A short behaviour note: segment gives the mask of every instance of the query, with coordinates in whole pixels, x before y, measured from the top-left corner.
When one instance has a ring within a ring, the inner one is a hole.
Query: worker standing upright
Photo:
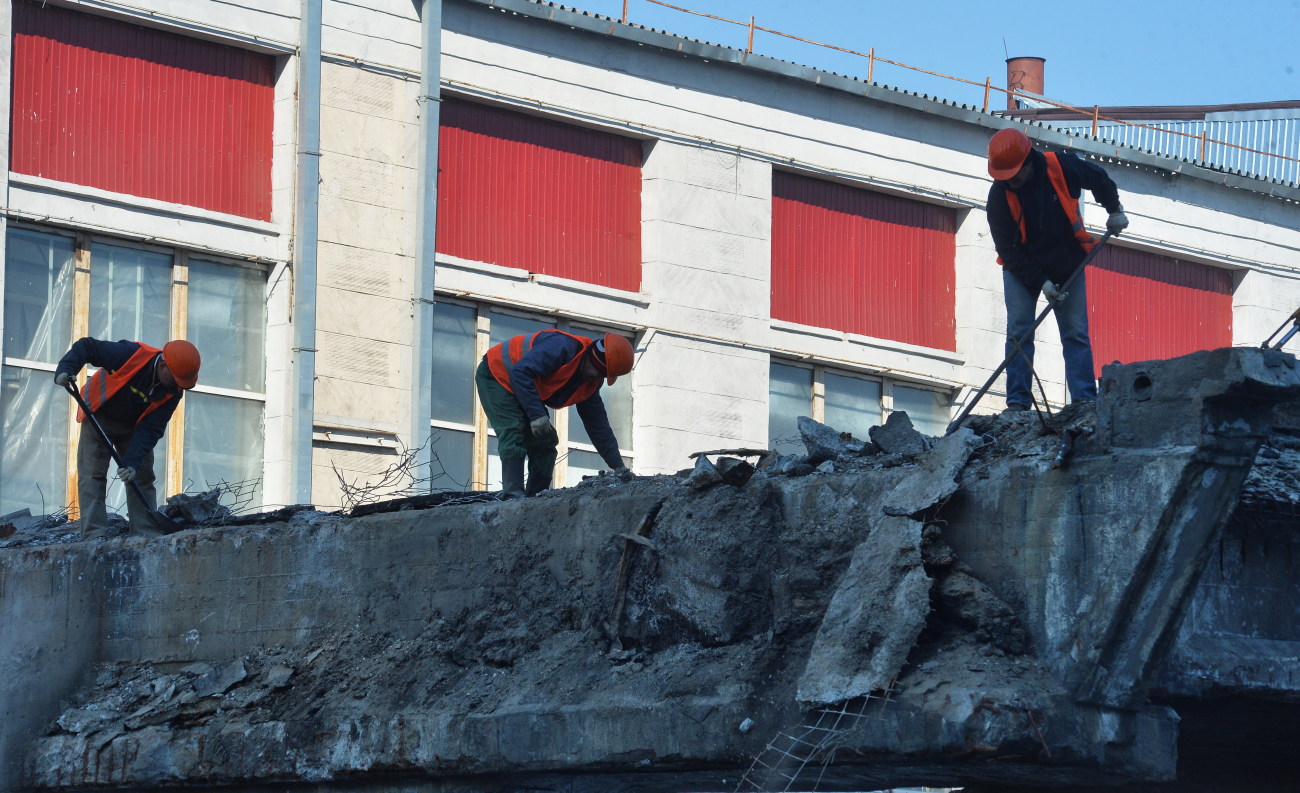
[[[1028,136],[1015,129],[1002,129],[993,135],[988,146],[988,172],[994,180],[988,195],[987,215],[1003,276],[1007,323],[1005,354],[1007,358],[1007,411],[1025,410],[1032,404],[1031,381],[1034,347],[1032,336],[1017,343],[1033,327],[1036,302],[1041,291],[1052,304],[1062,342],[1066,381],[1071,401],[1096,400],[1097,394],[1088,324],[1085,276],[1080,272],[1066,294],[1059,288],[1070,279],[1096,241],[1083,227],[1078,198],[1086,188],[1108,213],[1106,228],[1116,236],[1128,226],[1116,185],[1102,168],[1066,152],[1042,153],[1034,150]]]
[[[626,338],[610,333],[596,341],[556,330],[548,330],[514,337],[491,348],[479,364],[475,376],[478,397],[498,439],[498,451],[502,464],[503,498],[516,498],[535,494],[550,487],[557,454],[558,438],[547,408],[561,408],[574,405],[594,446],[610,469],[619,475],[628,475],[599,392],[602,379],[612,385],[619,376],[629,373],[633,365],[633,348]],[[528,483],[524,484],[525,457],[528,464]]]
[[[54,379],[58,386],[67,388],[86,364],[99,367],[83,389],[85,401],[123,460],[116,475],[125,483],[134,482],[147,503],[141,503],[131,487],[126,490],[130,530],[147,534],[156,502],[153,449],[164,433],[184,391],[195,387],[201,361],[197,349],[189,341],[173,340],[160,349],[127,340],[114,342],[85,337],[76,341],[58,363]],[[82,539],[95,536],[107,528],[106,492],[108,464],[112,455],[80,409],[76,420],[82,423],[77,451],[78,491]]]

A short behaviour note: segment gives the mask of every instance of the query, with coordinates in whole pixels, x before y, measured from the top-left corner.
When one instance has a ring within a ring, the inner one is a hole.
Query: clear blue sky
[[[668,0],[677,6],[746,22],[751,14],[759,25],[825,43],[866,52],[873,47],[879,57],[978,82],[989,76],[995,85],[1005,86],[1006,55],[1046,57],[1045,95],[1076,106],[1111,105],[1218,104],[1300,99],[1300,0],[1098,0],[1094,2],[991,2],[980,0]],[[629,21],[682,35],[744,49],[746,29],[663,7],[644,0],[629,0]],[[867,60],[757,31],[755,52],[865,79]],[[984,90],[879,63],[874,74],[877,82],[970,104],[982,103]],[[623,0],[571,0],[564,4],[617,18],[622,14]],[[1005,107],[1005,95],[995,93],[990,106]]]

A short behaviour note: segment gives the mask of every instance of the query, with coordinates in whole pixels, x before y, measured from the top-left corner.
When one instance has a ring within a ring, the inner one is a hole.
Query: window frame
[[[186,339],[188,321],[189,262],[191,258],[222,266],[233,266],[263,272],[269,284],[273,269],[265,264],[240,260],[206,251],[193,250],[179,246],[171,247],[145,241],[113,236],[96,231],[82,231],[11,219],[6,228],[71,239],[73,246],[73,287],[71,340],[74,342],[90,334],[91,282],[94,272],[93,246],[100,244],[161,254],[170,257],[171,290],[167,307],[169,339]],[[181,399],[163,437],[166,443],[166,470],[158,472],[159,491],[167,493],[185,493],[184,462],[186,400]],[[69,399],[68,475],[64,503],[71,509],[79,508],[77,490],[77,447],[81,429],[75,420],[77,406]],[[199,381],[193,392],[262,403],[264,417],[268,401],[267,391],[257,392],[206,385]],[[0,352],[0,365],[53,374],[58,364],[10,357]],[[97,369],[86,365],[79,374],[77,381],[81,388]],[[264,449],[260,466],[265,479],[266,457]]]
[[[952,402],[955,396],[954,389],[933,384],[903,380],[875,374],[870,374],[847,367],[827,364],[811,359],[788,358],[773,354],[769,358],[769,369],[774,364],[812,370],[812,396],[808,417],[825,424],[826,398],[826,377],[828,373],[847,378],[879,383],[881,388],[880,405],[882,425],[894,411],[894,401],[893,388],[897,386],[946,395],[949,399],[949,421],[952,416]],[[766,432],[769,444],[773,436],[770,424]],[[854,433],[861,440],[868,440]],[[769,383],[769,407],[771,392]]]

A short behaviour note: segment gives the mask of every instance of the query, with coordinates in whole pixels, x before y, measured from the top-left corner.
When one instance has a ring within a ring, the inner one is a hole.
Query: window
[[[945,391],[904,384],[887,379],[866,377],[832,370],[820,365],[803,365],[773,360],[770,365],[769,394],[769,446],[780,454],[801,454],[805,452],[797,425],[798,416],[808,416],[837,430],[851,433],[859,439],[868,441],[870,428],[881,424],[891,412],[905,411],[918,431],[935,437],[945,433],[951,410],[951,395]]]
[[[13,3],[12,170],[19,173],[262,220],[270,220],[275,58],[267,55],[41,3],[20,0]]]
[[[473,376],[484,354],[492,346],[515,336],[555,328],[586,338],[602,337],[605,331],[584,326],[572,320],[533,316],[497,307],[464,303],[440,297],[434,311],[432,427],[435,474],[440,466],[444,476],[433,481],[434,489],[499,489],[500,467],[495,434],[489,426],[475,396]],[[553,486],[571,485],[605,467],[574,408],[551,412],[562,441]],[[626,462],[631,466],[632,418],[631,376],[619,377],[614,386],[602,385],[599,392]]]
[[[773,174],[771,311],[772,318],[939,349],[955,351],[955,210],[899,197],[776,170]]]
[[[1231,271],[1108,244],[1099,254],[1086,275],[1090,333],[1093,341],[1095,374],[1099,377],[1103,366],[1108,363],[1168,359],[1201,350],[1233,345],[1233,275]]]
[[[534,116],[448,97],[442,102],[440,139],[437,236],[439,253],[630,291],[641,289],[641,141]]]
[[[260,483],[263,465],[263,420],[265,397],[265,316],[267,275],[263,269],[200,259],[186,252],[10,226],[6,236],[3,385],[0,389],[0,444],[0,514],[26,507],[41,514],[75,504],[75,445],[79,432],[73,402],[54,387],[50,379],[59,359],[83,334],[109,340],[128,339],[158,346],[173,338],[188,338],[199,348],[203,360],[198,387],[188,392],[154,453],[160,495],[203,491],[222,483]],[[123,487],[110,477],[109,506],[122,512],[126,501]],[[260,485],[241,495],[253,498],[249,506],[261,505]]]

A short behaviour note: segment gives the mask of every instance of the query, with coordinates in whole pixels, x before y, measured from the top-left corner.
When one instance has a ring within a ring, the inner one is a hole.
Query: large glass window
[[[67,237],[39,233],[11,227],[7,232],[4,292],[4,357],[55,364],[71,345],[72,337],[74,241]]]
[[[893,411],[906,411],[916,430],[931,436],[941,436],[946,432],[950,412],[951,398],[943,392],[906,387],[895,384],[893,388]]]
[[[479,406],[474,392],[473,373],[489,347],[517,336],[555,328],[577,336],[592,338],[603,336],[605,331],[575,327],[569,320],[534,316],[440,298],[434,313],[432,425],[436,473],[439,465],[447,477],[433,479],[433,489],[498,489],[500,485],[500,463],[495,436]],[[561,439],[554,486],[577,483],[582,477],[605,468],[574,408],[551,412]],[[621,377],[613,386],[603,385],[600,394],[626,463],[631,464],[632,422],[632,377]]]
[[[773,362],[770,366],[769,391],[769,411],[768,434],[770,448],[782,454],[802,453],[803,447],[797,427],[798,416],[812,416],[813,369]]]
[[[171,314],[172,255],[95,242],[91,250],[91,283],[89,335],[97,339],[143,341],[158,346],[170,339],[169,318]]]
[[[202,356],[201,383],[208,386],[258,393],[265,391],[265,346],[267,278],[264,270],[190,259],[188,273],[187,338],[195,344]]]
[[[885,378],[878,378],[833,371],[822,365],[799,365],[773,360],[770,365],[769,398],[769,447],[782,454],[805,453],[797,427],[797,417],[807,416],[863,440],[869,439],[871,427],[880,425],[891,412],[906,411],[916,429],[928,435],[939,436],[945,432],[951,410],[951,394],[945,391],[904,384]]]
[[[6,234],[3,365],[0,369],[0,515],[26,508],[34,514],[49,514],[68,504],[69,425],[73,403],[52,385],[53,367],[72,343],[75,245],[71,238],[10,227]]]
[[[849,432],[862,439],[868,438],[869,427],[880,425],[882,417],[882,383],[877,380],[870,380],[826,371],[824,375],[825,391],[824,423],[842,432]]]
[[[75,508],[75,492],[67,472],[74,470],[78,429],[72,422],[73,404],[50,383],[55,364],[81,334],[109,341],[125,339],[159,347],[182,333],[199,348],[203,360],[198,387],[187,393],[177,411],[183,422],[173,421],[153,452],[160,499],[176,492],[205,490],[221,483],[255,485],[242,491],[240,507],[259,506],[263,462],[262,431],[265,397],[265,272],[261,269],[188,258],[187,252],[141,247],[12,227],[6,233],[4,301],[4,366],[0,376],[0,514],[25,507],[47,513],[64,506]],[[111,477],[107,504],[124,512],[126,491]],[[82,289],[73,289],[74,282],[84,278]]]
[[[439,300],[435,307],[431,348],[434,385],[432,389],[432,433],[429,441],[432,446],[431,488],[439,490],[468,490],[474,487],[474,472],[475,402],[473,376],[480,356],[477,351],[477,312],[474,307]]]

